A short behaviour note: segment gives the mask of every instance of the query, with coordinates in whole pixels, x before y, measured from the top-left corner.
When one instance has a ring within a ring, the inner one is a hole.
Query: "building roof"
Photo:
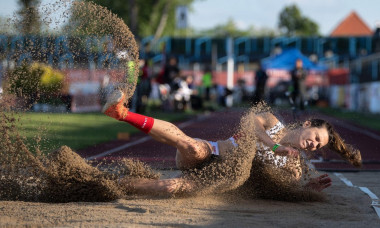
[[[352,11],[330,34],[331,37],[346,36],[370,36],[374,33],[373,32],[368,26],[359,16],[355,11]]]

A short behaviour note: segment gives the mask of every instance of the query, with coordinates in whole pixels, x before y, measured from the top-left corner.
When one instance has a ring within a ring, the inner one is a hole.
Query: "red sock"
[[[123,119],[120,119],[120,121],[128,122],[129,123],[138,129],[148,134],[152,128],[154,123],[154,118],[145,116],[135,113],[131,112],[128,112],[127,116]]]

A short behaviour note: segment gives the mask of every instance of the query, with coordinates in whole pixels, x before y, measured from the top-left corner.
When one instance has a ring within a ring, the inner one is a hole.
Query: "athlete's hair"
[[[332,150],[339,154],[340,156],[349,162],[356,167],[361,167],[362,163],[362,160],[360,151],[349,144],[346,144],[344,141],[336,131],[331,124],[324,120],[320,119],[310,119],[311,127],[315,127],[320,128],[324,127],[328,130],[329,140],[327,146]]]

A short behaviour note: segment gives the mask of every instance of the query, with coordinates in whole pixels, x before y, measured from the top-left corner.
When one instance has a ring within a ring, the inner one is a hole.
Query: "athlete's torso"
[[[256,145],[257,145],[256,156],[264,160],[269,160],[275,164],[276,166],[281,167],[285,166],[287,162],[287,157],[283,156],[275,155],[268,146],[265,145],[261,142],[257,142]],[[211,146],[213,151],[212,152],[213,154],[223,156],[228,153],[236,147],[238,146],[236,142],[236,137],[232,137],[228,139],[215,142],[209,141],[208,142]],[[271,128],[266,131],[267,135],[272,138],[275,142],[278,142],[280,138],[279,135],[285,127],[281,122],[279,122]]]

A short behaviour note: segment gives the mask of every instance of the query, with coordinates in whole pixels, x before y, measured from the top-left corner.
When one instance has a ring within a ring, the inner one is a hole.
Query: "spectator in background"
[[[180,73],[180,71],[178,67],[177,59],[174,57],[170,57],[169,61],[168,62],[165,66],[163,73],[163,77],[162,80],[163,84],[167,84],[171,86],[172,86],[175,79],[179,77]]]
[[[194,89],[194,85],[193,83],[194,79],[192,75],[188,75],[182,78],[178,78],[175,80],[175,84],[174,86],[175,90],[173,92],[174,98],[174,102],[175,110],[183,111],[184,110],[199,109],[202,107],[202,102],[201,98],[197,95],[197,90]]]
[[[217,97],[217,101],[219,106],[223,107],[227,107],[227,102],[226,100],[228,96],[232,95],[234,91],[230,89],[225,86],[220,84],[215,84],[217,85],[214,85],[216,91]]]
[[[256,88],[254,96],[254,103],[257,103],[263,100],[264,100],[265,93],[265,89],[267,78],[268,80],[268,76],[266,73],[262,68],[261,63],[259,63],[257,71],[255,73],[255,80]]]
[[[209,101],[210,99],[210,92],[212,85],[212,74],[211,70],[209,66],[208,65],[205,69],[204,76],[203,74],[202,81],[202,86],[204,87],[205,95],[204,97],[206,101]]]
[[[299,106],[300,110],[304,110],[305,106],[305,101],[306,103],[305,96],[306,92],[305,79],[307,75],[307,71],[303,68],[303,63],[302,59],[297,59],[295,63],[295,67],[296,68],[291,71],[292,85],[293,86],[292,97],[295,107]]]

